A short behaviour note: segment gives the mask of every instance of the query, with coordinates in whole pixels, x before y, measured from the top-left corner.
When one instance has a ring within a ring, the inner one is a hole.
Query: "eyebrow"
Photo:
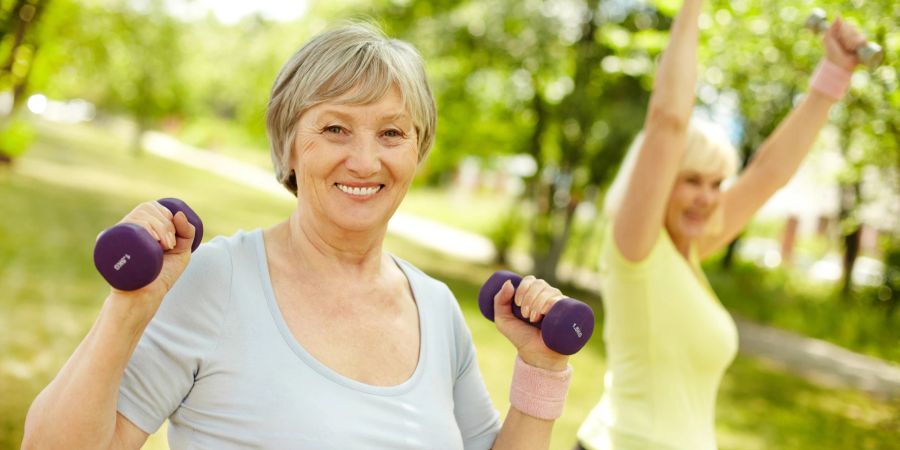
[[[350,121],[353,117],[353,115],[336,109],[323,109],[318,115],[318,119],[329,116],[333,116],[341,120]],[[399,112],[391,113],[382,116],[378,116],[377,119],[384,121],[412,120],[409,114],[403,111]]]

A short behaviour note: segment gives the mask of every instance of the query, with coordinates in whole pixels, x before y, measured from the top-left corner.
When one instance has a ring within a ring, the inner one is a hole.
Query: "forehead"
[[[317,104],[307,110],[303,115],[315,119],[334,117],[349,119],[357,118],[372,117],[379,119],[410,120],[410,115],[398,89],[394,87],[386,92],[383,96],[373,101],[362,103],[357,102],[360,97],[358,92],[351,91],[340,96]]]
[[[679,177],[683,179],[690,178],[699,178],[704,181],[722,181],[725,177],[724,175],[718,172],[712,171],[701,171],[688,169],[680,172]]]

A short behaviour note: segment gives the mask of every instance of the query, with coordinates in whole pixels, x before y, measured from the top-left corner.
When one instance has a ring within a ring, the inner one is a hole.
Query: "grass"
[[[24,416],[31,401],[58,371],[93,322],[107,289],[89,261],[95,235],[141,201],[164,196],[181,196],[204,216],[209,236],[269,225],[283,219],[291,211],[291,203],[149,155],[136,159],[127,154],[127,139],[93,127],[40,125],[37,144],[11,169],[0,167],[0,210],[6,214],[0,222],[0,357],[0,448],[19,448]],[[739,358],[725,376],[719,398],[717,425],[722,450],[785,449],[888,449],[900,442],[900,404],[883,402],[852,391],[821,389],[748,359]],[[449,284],[458,298],[476,342],[482,373],[497,409],[505,414],[514,350],[477,311],[476,290],[494,268],[461,262],[389,235],[385,247]],[[604,355],[600,328],[591,343],[571,360],[576,372],[563,417],[556,423],[552,448],[562,450],[572,446],[578,425],[601,396]],[[158,450],[167,448],[163,433],[156,433],[144,448]],[[598,299],[589,293],[579,292],[571,294],[598,306]]]
[[[900,362],[900,313],[888,314],[886,308],[877,301],[874,293],[870,290],[858,290],[853,292],[849,298],[842,298],[834,285],[827,284],[816,286],[783,269],[767,270],[757,267],[750,263],[738,262],[727,272],[722,270],[717,261],[713,260],[704,268],[708,278],[725,306],[731,311],[758,322],[800,332],[805,335],[829,341],[861,353],[895,362]]]

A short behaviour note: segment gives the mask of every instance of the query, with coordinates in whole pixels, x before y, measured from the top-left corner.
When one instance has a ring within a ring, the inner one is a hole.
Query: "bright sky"
[[[166,3],[170,10],[188,17],[202,17],[210,10],[222,22],[228,24],[236,23],[246,16],[258,13],[269,20],[289,21],[300,17],[306,12],[308,0],[171,0],[167,0]]]

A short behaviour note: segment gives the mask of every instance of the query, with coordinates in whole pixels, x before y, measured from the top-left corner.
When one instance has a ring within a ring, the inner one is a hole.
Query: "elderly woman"
[[[547,448],[553,421],[559,414],[571,372],[566,357],[546,348],[537,329],[512,317],[511,301],[529,309],[536,321],[562,294],[544,282],[528,276],[516,291],[507,283],[495,297],[497,327],[518,349],[509,413],[501,424],[480,375],[472,340],[456,301],[446,286],[382,249],[387,226],[433,142],[437,114],[420,57],[409,44],[388,39],[370,26],[352,25],[318,35],[297,52],[282,69],[274,85],[266,118],[277,177],[297,198],[296,209],[287,220],[268,229],[243,232],[204,243],[191,259],[189,248],[195,231],[180,211],[174,216],[156,202],[142,204],[123,219],[151,231],[165,250],[163,272],[152,284],[133,292],[111,290],[92,329],[57,376],[34,401],[27,418],[24,448],[139,448],[167,417],[172,448],[448,449]]]
[[[595,450],[652,449],[683,450],[711,450],[716,448],[714,414],[716,395],[721,377],[735,355],[738,341],[735,325],[708,284],[699,263],[733,239],[757,211],[795,173],[827,119],[829,109],[845,94],[853,68],[859,63],[853,51],[864,42],[860,33],[837,19],[823,38],[826,54],[812,79],[810,91],[759,149],[753,161],[729,189],[721,191],[721,185],[736,169],[735,151],[721,134],[691,121],[696,80],[696,51],[701,0],[686,0],[672,26],[669,45],[662,57],[642,134],[635,142],[607,195],[605,208],[610,218],[602,255],[604,317],[608,364],[603,397],[578,431],[579,447]]]

